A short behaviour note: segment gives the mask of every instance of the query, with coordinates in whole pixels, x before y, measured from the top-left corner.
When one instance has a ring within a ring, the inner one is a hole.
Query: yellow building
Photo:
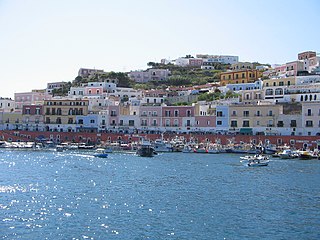
[[[44,102],[44,106],[45,124],[75,124],[76,122],[76,116],[84,116],[88,115],[88,107],[89,101],[87,100],[64,100],[59,99],[55,100],[45,100]]]
[[[263,80],[263,85],[264,87],[281,86],[286,86],[295,85],[296,83],[296,78],[294,77],[289,77],[285,78],[279,78],[267,79]]]
[[[1,115],[2,120],[1,122],[3,125],[5,130],[6,129],[14,129],[18,130],[22,128],[23,118],[23,116],[21,112],[2,112]]]
[[[257,70],[245,69],[247,70],[233,71],[232,71],[221,73],[220,78],[220,85],[223,86],[227,85],[228,84],[249,83],[255,82],[257,80],[261,77],[262,77],[262,72],[261,72]]]
[[[262,105],[251,105],[243,104],[241,105],[229,105],[229,125],[231,129],[239,130],[241,134],[242,133],[252,133],[253,128],[258,131],[264,131],[268,130],[273,127],[277,127],[277,123],[279,115],[283,113],[283,105],[274,105],[270,104]]]

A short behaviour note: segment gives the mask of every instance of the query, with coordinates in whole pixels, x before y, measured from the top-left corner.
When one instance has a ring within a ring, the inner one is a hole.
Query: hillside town
[[[298,53],[296,60],[279,65],[265,65],[246,62],[240,62],[238,56],[234,56],[199,54],[195,57],[188,55],[177,59],[173,61],[164,59],[158,64],[154,63],[147,70],[133,71],[126,73],[130,80],[137,84],[152,82],[162,82],[174,77],[168,67],[195,69],[199,72],[207,72],[214,71],[217,66],[224,66],[223,70],[219,72],[217,81],[207,82],[201,85],[185,86],[170,86],[154,89],[140,89],[119,86],[119,78],[106,78],[106,73],[102,70],[81,68],[72,84],[65,82],[54,82],[48,83],[45,89],[19,93],[14,93],[14,99],[1,97],[0,102],[0,129],[3,135],[6,131],[16,132],[33,133],[45,132],[58,137],[63,133],[80,133],[83,137],[87,133],[99,135],[106,133],[125,134],[161,134],[165,133],[180,134],[200,134],[246,136],[320,136],[320,70],[319,63],[320,57],[314,50]],[[56,94],[60,91],[65,89],[65,94]],[[207,98],[203,96],[212,96]]]

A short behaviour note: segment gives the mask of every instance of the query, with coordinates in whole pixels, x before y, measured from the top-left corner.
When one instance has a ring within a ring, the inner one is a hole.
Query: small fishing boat
[[[157,155],[157,153],[153,147],[152,146],[150,142],[151,141],[143,140],[138,147],[136,154],[142,157],[152,157],[156,155]]]

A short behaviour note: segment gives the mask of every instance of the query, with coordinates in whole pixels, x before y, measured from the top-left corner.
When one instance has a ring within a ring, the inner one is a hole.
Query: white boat
[[[248,155],[240,157],[241,160],[242,158],[242,161],[254,161],[252,160],[261,161],[265,161],[269,160],[269,157],[267,156],[262,155],[258,154],[260,155],[256,154],[258,155]]]
[[[246,165],[249,167],[257,167],[264,166],[268,166],[269,160],[249,160]]]
[[[55,152],[63,152],[65,149],[66,148],[62,145],[57,145],[55,150],[57,151]]]
[[[193,153],[193,148],[189,145],[184,145],[182,152],[185,153]]]
[[[283,151],[278,154],[278,156],[282,159],[293,159],[295,156],[292,150],[290,149],[284,149]]]
[[[220,152],[218,148],[213,146],[209,146],[207,150],[207,153],[212,154],[218,154]]]
[[[157,139],[152,143],[153,147],[156,152],[173,152],[173,148],[172,144],[168,142],[161,139]]]

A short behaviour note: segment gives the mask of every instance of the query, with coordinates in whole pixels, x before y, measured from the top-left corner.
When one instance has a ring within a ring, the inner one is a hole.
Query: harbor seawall
[[[95,144],[113,142],[134,142],[139,141],[141,137],[151,140],[158,139],[162,137],[166,140],[179,139],[185,142],[191,141],[202,142],[218,142],[224,145],[229,143],[231,141],[235,143],[252,143],[256,144],[269,142],[269,144],[294,146],[296,148],[302,148],[306,143],[309,148],[316,148],[320,142],[320,136],[274,136],[252,135],[227,135],[205,134],[181,134],[165,133],[161,136],[160,134],[135,134],[113,133],[98,133],[76,132],[78,133],[70,132],[41,132],[13,130],[0,130],[0,139],[4,141],[34,141],[38,142],[43,141],[52,141],[56,143],[65,142],[71,142]]]

